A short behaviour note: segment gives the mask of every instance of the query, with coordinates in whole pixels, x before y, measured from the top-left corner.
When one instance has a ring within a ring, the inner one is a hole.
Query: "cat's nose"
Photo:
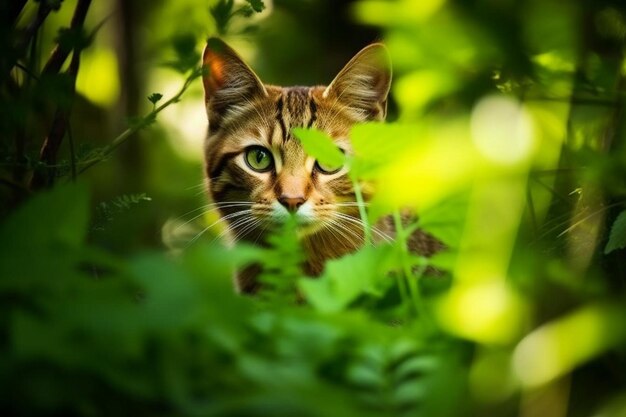
[[[294,197],[285,195],[283,195],[278,198],[278,200],[281,204],[291,212],[297,211],[300,206],[306,202],[305,198],[301,196]]]

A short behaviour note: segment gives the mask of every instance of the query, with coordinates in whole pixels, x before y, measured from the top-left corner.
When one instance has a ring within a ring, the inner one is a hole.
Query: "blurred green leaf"
[[[297,128],[292,129],[293,134],[299,139],[306,152],[324,164],[332,166],[342,166],[345,162],[345,156],[339,149],[331,138],[321,131],[313,129]]]
[[[604,252],[606,255],[616,250],[626,248],[626,211],[622,211],[618,216],[614,222],[611,228],[609,239],[605,247]]]
[[[86,234],[88,221],[88,208],[89,194],[85,183],[80,182],[76,184],[62,185],[48,191],[42,192],[34,196],[0,225],[0,252],[5,253],[9,250],[26,249],[30,252],[36,248],[47,247],[54,245],[66,245],[78,248],[82,243]]]
[[[89,46],[93,39],[84,29],[83,26],[79,28],[63,28],[59,29],[58,35],[56,39],[62,49],[67,50],[80,50],[84,49]]]
[[[398,155],[406,155],[411,147],[415,147],[422,129],[417,125],[411,125],[372,123],[356,125],[352,130],[350,135],[354,153],[354,158],[350,172],[358,178],[374,178],[379,174],[380,170],[394,165],[398,159]]]
[[[215,5],[210,8],[210,12],[212,16],[215,21],[217,28],[219,34],[225,34],[227,26],[230,20],[233,9],[234,4],[234,0],[219,0]]]
[[[192,33],[180,33],[171,39],[171,44],[175,54],[175,59],[173,60],[166,61],[162,64],[184,74],[196,68],[201,57],[199,53],[196,51],[197,41],[196,35]]]
[[[264,0],[246,0],[250,5],[254,11],[258,13],[262,12],[265,8],[266,7],[263,1]]]
[[[316,279],[300,279],[299,287],[308,302],[317,309],[324,312],[335,312],[343,310],[360,296],[366,294],[376,297],[382,296],[392,283],[392,279],[386,275],[397,260],[392,246],[380,246],[376,247],[366,246],[357,252],[339,259],[327,262],[323,275]]]

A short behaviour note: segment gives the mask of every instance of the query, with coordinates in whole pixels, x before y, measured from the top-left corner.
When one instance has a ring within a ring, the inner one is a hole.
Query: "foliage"
[[[624,415],[625,409],[624,263],[626,214],[625,57],[626,10],[620,1],[584,2],[541,1],[499,2],[358,0],[350,3],[352,18],[379,30],[395,62],[389,122],[358,125],[349,133],[354,153],[344,156],[322,132],[306,128],[293,130],[308,153],[326,164],[349,166],[366,239],[362,249],[327,263],[320,277],[309,277],[300,269],[305,254],[291,221],[275,232],[264,247],[240,245],[224,248],[212,226],[221,224],[211,204],[188,213],[203,229],[180,253],[166,253],[153,242],[166,217],[198,202],[189,197],[189,181],[200,181],[201,164],[190,166],[169,149],[162,136],[178,136],[162,129],[166,109],[196,99],[202,107],[200,48],[211,32],[261,43],[271,40],[271,50],[256,55],[261,72],[276,54],[297,54],[306,43],[295,35],[307,25],[295,25],[294,10],[308,10],[301,21],[315,21],[315,39],[330,35],[323,22],[339,17],[339,2],[271,2],[216,0],[207,5],[195,0],[170,2],[160,14],[155,2],[120,2],[121,15],[155,37],[135,51],[137,63],[146,57],[158,70],[143,72],[133,66],[123,75],[142,74],[123,87],[141,104],[102,111],[117,122],[111,132],[79,88],[80,78],[105,48],[99,35],[109,27],[101,8],[95,21],[85,17],[90,1],[15,1],[2,8],[0,98],[2,214],[0,225],[0,295],[4,313],[0,319],[0,407],[7,415],[348,416],[403,416]],[[262,291],[253,297],[233,293],[233,271],[250,266],[261,267]],[[430,257],[414,252],[416,230],[434,235],[446,248]],[[177,88],[170,91],[147,83],[165,67]],[[375,245],[380,219],[395,224],[394,238]],[[334,50],[310,47],[311,63],[335,60]],[[286,65],[274,76],[279,80],[299,72]],[[209,29],[196,30],[203,13],[214,21]],[[329,19],[314,20],[310,3]],[[333,35],[331,45],[349,41],[350,37]],[[258,35],[247,29],[258,22]]]
[[[622,211],[615,220],[611,228],[609,239],[604,250],[604,254],[608,254],[616,250],[622,249],[626,248],[626,211]]]
[[[322,132],[318,130],[295,128],[292,132],[298,139],[307,153],[323,163],[332,166],[343,166],[345,157],[344,156],[331,139]]]
[[[211,7],[211,14],[216,23],[218,33],[222,35],[227,33],[232,19],[238,15],[241,15],[245,17],[249,17],[256,13],[262,12],[265,8],[265,6],[262,0],[246,0],[247,4],[243,5],[237,6],[234,0],[219,0],[215,5]]]
[[[237,249],[230,253],[221,247],[201,245],[175,260],[154,253],[126,259],[115,258],[94,247],[83,246],[87,230],[87,191],[84,185],[59,188],[39,195],[8,219],[0,231],[3,252],[1,296],[6,301],[3,327],[9,332],[2,353],[2,384],[8,391],[2,407],[13,412],[26,409],[36,413],[60,412],[77,415],[93,409],[109,415],[134,410],[137,414],[220,415],[252,415],[262,408],[278,415],[375,415],[378,409],[414,410],[429,394],[429,376],[452,346],[426,346],[408,335],[418,329],[403,332],[383,324],[372,324],[365,316],[349,314],[326,317],[301,307],[240,297],[232,293],[230,277],[236,265],[266,259],[266,255]],[[55,222],[44,216],[35,224],[31,216],[44,210],[54,216]],[[286,272],[268,268],[278,280]],[[35,257],[38,262],[24,262]],[[342,386],[331,385],[342,380]]]

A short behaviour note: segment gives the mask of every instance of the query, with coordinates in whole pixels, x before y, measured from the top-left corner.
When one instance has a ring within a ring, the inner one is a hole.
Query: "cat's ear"
[[[216,38],[210,38],[204,51],[203,58],[203,64],[206,69],[203,79],[207,112],[211,125],[215,122],[219,123],[219,119],[223,118],[229,110],[235,110],[256,97],[268,95],[265,88],[258,77],[249,66],[245,64],[236,52],[222,41]]]
[[[324,97],[333,98],[357,113],[359,117],[365,120],[382,120],[386,117],[387,105],[387,99],[391,82],[391,61],[387,49],[383,44],[375,43],[366,47],[356,54],[334,79],[324,92]]]

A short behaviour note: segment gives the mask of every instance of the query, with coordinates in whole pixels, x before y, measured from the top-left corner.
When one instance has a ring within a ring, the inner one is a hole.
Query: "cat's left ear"
[[[391,60],[386,47],[379,42],[366,47],[356,54],[334,79],[324,92],[324,97],[335,99],[357,113],[358,117],[364,120],[382,120],[386,117],[387,105],[387,99],[391,82]]]
[[[220,120],[227,115],[230,111],[234,111],[257,97],[267,96],[266,89],[258,77],[250,67],[246,65],[236,52],[225,43],[217,38],[209,38],[203,56],[203,64],[207,71],[203,77],[203,81],[205,92],[205,99],[210,125],[218,125]]]

